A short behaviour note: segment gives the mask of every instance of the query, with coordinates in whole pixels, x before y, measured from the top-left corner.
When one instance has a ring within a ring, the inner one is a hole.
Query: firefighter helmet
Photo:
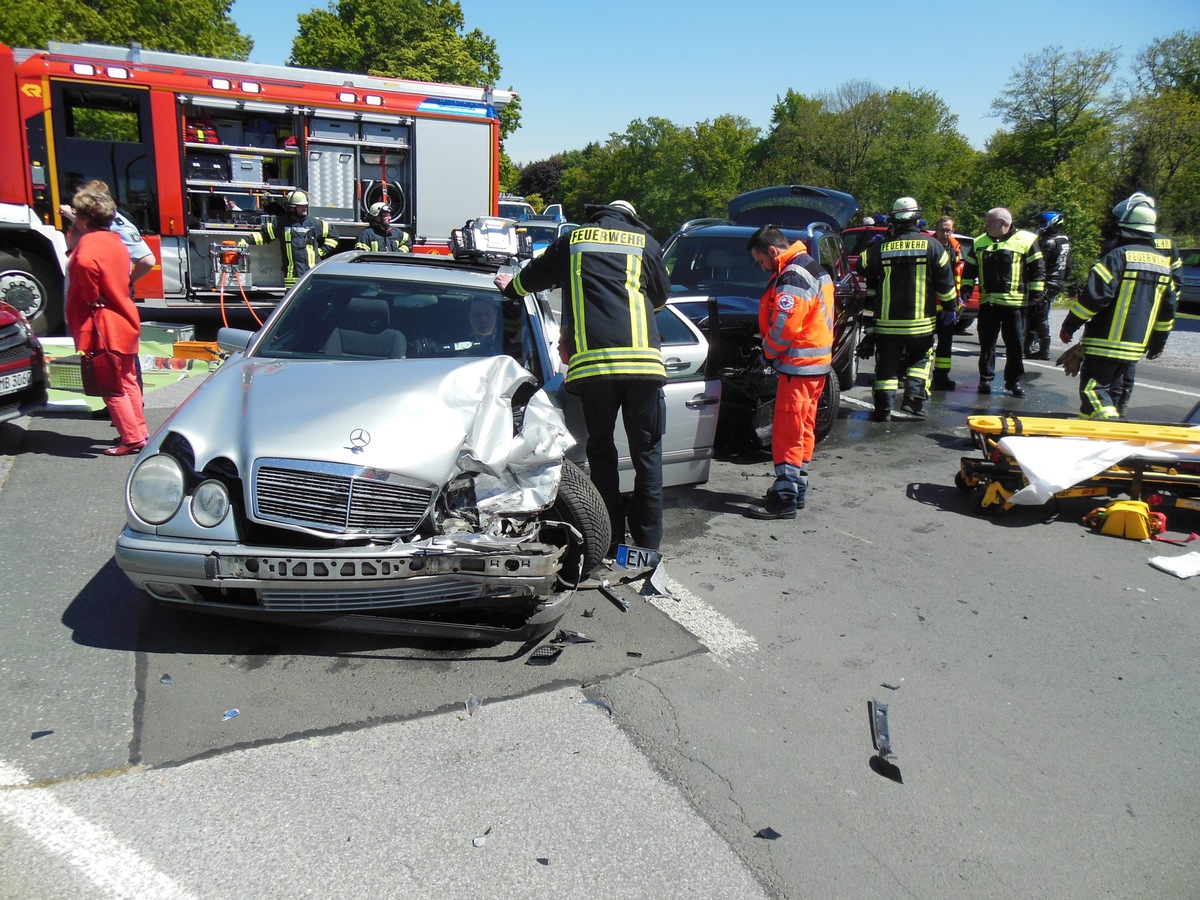
[[[916,200],[911,197],[900,197],[893,204],[889,220],[896,222],[915,222],[921,218],[922,212]]]
[[[1054,211],[1044,211],[1039,217],[1038,235],[1049,235],[1055,233],[1061,229],[1063,222],[1063,213]]]
[[[1157,222],[1157,212],[1154,199],[1140,192],[1136,192],[1127,199],[1116,205],[1113,209],[1113,215],[1116,216],[1118,228],[1150,234],[1155,233]]]
[[[384,215],[391,216],[391,208],[387,203],[381,202],[377,202],[370,205],[367,216],[371,219],[379,219]]]
[[[285,203],[288,208],[293,209],[303,206],[309,206],[309,198],[305,192],[298,190],[293,190],[285,197]]]
[[[624,200],[616,200],[609,202],[609,206],[620,210],[627,213],[632,216],[636,217],[637,215],[636,211],[632,204]]]

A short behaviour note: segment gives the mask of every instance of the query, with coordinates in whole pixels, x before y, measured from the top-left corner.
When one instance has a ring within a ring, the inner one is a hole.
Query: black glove
[[[858,357],[864,359],[869,359],[874,355],[875,349],[875,337],[873,333],[866,333],[863,337],[859,344],[856,352]]]
[[[1148,343],[1146,357],[1151,360],[1159,358],[1162,354],[1165,348],[1169,332],[1160,332],[1156,331],[1152,333]]]

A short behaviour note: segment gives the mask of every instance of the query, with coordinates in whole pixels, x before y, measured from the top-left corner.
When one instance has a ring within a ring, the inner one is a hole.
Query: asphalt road
[[[1147,558],[1191,549],[1096,536],[1077,522],[1093,503],[1074,500],[1050,523],[1043,508],[1015,511],[1003,520],[976,517],[952,482],[973,410],[1072,411],[1076,384],[1048,365],[1031,363],[1027,399],[975,395],[973,335],[958,341],[957,392],[937,396],[927,421],[868,422],[869,376],[846,396],[836,434],[818,449],[808,506],[795,522],[751,522],[739,510],[770,483],[770,459],[756,456],[717,459],[708,485],[669,492],[665,549],[672,593],[653,597],[637,580],[618,587],[632,607],[625,613],[596,592],[582,592],[562,626],[596,639],[568,646],[551,666],[530,667],[525,646],[473,648],[281,629],[155,609],[136,593],[111,561],[128,461],[98,456],[113,432],[98,419],[44,415],[0,427],[0,601],[0,897],[190,896],[653,897],[1011,897],[1194,897],[1200,880],[1200,786],[1194,752],[1200,733],[1200,606],[1196,585],[1150,568]],[[1200,397],[1193,321],[1182,323],[1161,363],[1143,363],[1130,413],[1147,420],[1178,421]],[[886,701],[902,783],[873,769],[867,700]],[[186,382],[148,395],[151,425],[159,423],[192,386]],[[1172,512],[1171,534],[1200,530],[1200,518]]]

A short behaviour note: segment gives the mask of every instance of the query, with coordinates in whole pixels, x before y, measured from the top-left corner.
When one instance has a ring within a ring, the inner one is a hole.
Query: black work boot
[[[901,410],[908,413],[918,419],[923,419],[927,417],[923,409],[923,405],[924,401],[916,398],[907,397],[902,401]]]
[[[752,505],[746,509],[745,516],[750,518],[763,520],[784,519],[795,519],[797,511],[797,503],[793,500],[785,500],[772,491],[768,491],[762,505]]]
[[[931,386],[933,390],[954,391],[958,383],[950,378],[948,370],[935,370],[933,373]]]
[[[1024,389],[1019,382],[1015,382],[1006,385],[1006,389],[1010,392],[1013,397],[1018,398],[1024,398],[1026,394]]]
[[[874,393],[874,401],[875,407],[870,416],[870,420],[874,422],[886,422],[890,420],[892,409],[892,395],[888,392],[877,392]]]

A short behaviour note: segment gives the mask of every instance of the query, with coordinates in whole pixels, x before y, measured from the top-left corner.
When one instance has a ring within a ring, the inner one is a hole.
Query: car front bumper
[[[309,627],[478,640],[525,640],[550,628],[566,612],[574,592],[556,590],[563,549],[547,544],[501,539],[423,542],[419,545],[301,549],[198,542],[144,534],[125,527],[114,548],[117,563],[136,586],[161,603],[212,613]]]

